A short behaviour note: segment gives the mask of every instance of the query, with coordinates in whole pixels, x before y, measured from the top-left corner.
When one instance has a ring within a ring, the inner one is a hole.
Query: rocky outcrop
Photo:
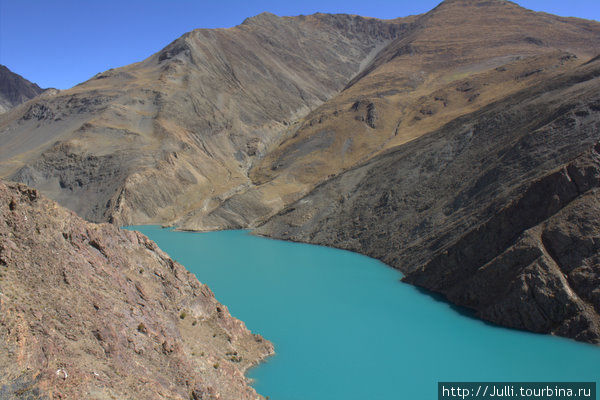
[[[256,399],[261,397],[249,386],[244,371],[274,351],[269,342],[247,330],[242,322],[230,316],[228,309],[217,301],[208,287],[164,253],[151,241],[140,233],[122,230],[108,224],[97,225],[87,222],[42,196],[39,192],[24,185],[0,182],[0,381],[0,397],[4,399],[111,399],[115,398],[174,399]]]
[[[45,90],[41,88],[36,84],[31,82],[9,70],[6,66],[0,64],[0,113],[3,113],[14,107],[31,99],[42,93]]]
[[[600,315],[597,284],[600,274],[597,247],[600,231],[597,226],[598,190],[600,183],[600,96],[600,64],[596,61],[579,67],[572,72],[527,89],[453,121],[436,131],[385,153],[324,183],[260,227],[258,233],[279,238],[329,245],[361,252],[380,259],[402,271],[406,281],[443,294],[451,301],[471,308],[482,318],[511,327],[555,334],[595,343],[600,342]]]
[[[492,218],[463,236],[455,243],[407,276],[405,281],[443,294],[454,303],[477,310],[479,317],[507,326],[536,332],[551,333],[593,343],[600,343],[600,238],[600,143],[582,156],[558,170],[532,183],[520,197],[501,210]]]

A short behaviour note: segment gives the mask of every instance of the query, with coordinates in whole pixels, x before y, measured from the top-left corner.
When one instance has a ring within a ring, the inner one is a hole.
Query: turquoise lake
[[[218,300],[227,305],[232,315],[245,321],[248,328],[273,342],[277,354],[249,372],[257,391],[273,400],[386,400],[395,399],[418,400],[437,399],[437,381],[598,381],[600,377],[600,348],[564,339],[499,328],[472,318],[400,281],[401,273],[375,260],[355,253],[323,247],[272,240],[253,236],[245,231],[226,231],[206,233],[177,232],[153,226],[130,227],[147,235],[172,257],[185,266],[212,289]]]

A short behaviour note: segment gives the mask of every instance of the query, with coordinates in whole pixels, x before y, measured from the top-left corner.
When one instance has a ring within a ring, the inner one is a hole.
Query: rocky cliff
[[[31,82],[9,70],[6,66],[0,64],[0,113],[3,113],[16,106],[24,102],[33,98],[43,92],[44,90],[36,84]]]
[[[349,249],[376,257],[404,272],[406,281],[445,295],[452,302],[472,308],[479,317],[511,327],[555,334],[600,344],[599,260],[598,189],[600,182],[600,96],[600,61],[592,60],[566,73],[492,103],[478,111],[456,119],[437,130],[387,152],[322,184],[259,228],[258,233],[285,239],[322,244]]]
[[[20,184],[0,183],[0,380],[0,398],[5,399],[204,399],[256,399],[260,397],[248,384],[243,372],[273,352],[272,344],[257,335],[252,334],[217,301],[208,287],[202,284],[182,266],[172,260],[141,233],[121,230],[109,224],[96,225],[85,221],[44,197],[37,191]]]

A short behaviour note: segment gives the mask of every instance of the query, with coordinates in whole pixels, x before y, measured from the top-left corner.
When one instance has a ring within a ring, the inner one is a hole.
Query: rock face
[[[19,75],[12,72],[5,65],[0,65],[0,113],[3,113],[16,106],[33,98],[42,93],[44,89],[40,88],[37,84],[30,82]]]
[[[598,224],[600,173],[600,62],[596,60],[454,120],[437,130],[387,152],[322,184],[309,194],[278,214],[257,231],[262,234],[285,239],[322,244],[354,250],[380,259],[405,273],[405,281],[443,294],[452,302],[474,309],[479,317],[510,327],[555,334],[600,344],[599,252],[600,228]]]
[[[85,221],[24,185],[0,182],[0,381],[0,398],[5,399],[107,399],[121,398],[152,399],[260,399],[243,375],[245,370],[273,352],[272,344],[257,335],[253,335],[216,300],[208,287],[202,284],[182,266],[172,260],[141,233],[121,230],[109,224],[96,225]]]
[[[341,90],[377,50],[401,34],[407,25],[399,21],[384,21],[356,16],[316,14],[311,16],[279,17],[265,12],[232,29],[198,30],[187,33],[156,54],[139,63],[102,73],[71,89],[42,96],[15,109],[0,118],[0,176],[25,183],[38,189],[90,221],[111,221],[118,224],[169,222],[193,212],[203,215],[249,185],[248,168],[286,133],[291,123]]]

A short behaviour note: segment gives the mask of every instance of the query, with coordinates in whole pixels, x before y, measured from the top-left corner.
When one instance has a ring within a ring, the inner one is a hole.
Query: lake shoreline
[[[589,373],[600,359],[599,348],[563,338],[509,329],[490,324],[459,312],[446,302],[400,281],[400,271],[377,260],[351,251],[262,237],[248,231],[180,232],[158,228],[139,228],[203,281],[213,288],[218,299],[228,306],[233,316],[246,322],[250,330],[259,332],[274,343],[277,353],[245,370],[246,376],[258,392],[275,400],[293,398],[328,399],[386,398],[399,392],[392,382],[402,382],[404,395],[415,396],[432,380],[464,381],[525,380],[538,381],[576,379],[597,379]],[[336,379],[351,383],[351,387],[339,386]],[[411,343],[412,352],[397,343]],[[376,388],[382,394],[378,397],[369,388]],[[487,361],[485,365],[479,365],[484,353]],[[401,365],[392,360],[403,359]]]

